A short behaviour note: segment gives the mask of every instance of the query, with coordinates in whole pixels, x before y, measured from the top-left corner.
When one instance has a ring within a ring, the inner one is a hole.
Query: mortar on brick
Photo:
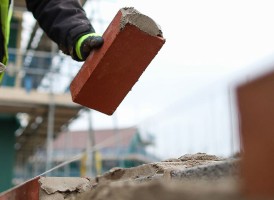
[[[122,17],[120,22],[120,26],[121,30],[125,27],[126,24],[130,24],[135,26],[142,31],[149,34],[150,35],[154,36],[158,36],[163,37],[162,31],[159,25],[153,20],[149,17],[141,13],[137,10],[132,7],[127,7],[129,8],[123,8],[121,9]]]

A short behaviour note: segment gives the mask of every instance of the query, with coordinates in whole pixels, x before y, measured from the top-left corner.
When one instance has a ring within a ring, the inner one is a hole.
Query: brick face
[[[5,192],[0,194],[0,200],[39,200],[39,192],[40,186],[38,182],[38,181],[40,177],[36,177],[20,185],[9,190]]]
[[[238,87],[237,93],[240,121],[240,130],[243,149],[242,155],[243,159],[241,164],[244,183],[244,191],[247,196],[257,199],[260,197],[274,197],[274,163],[273,159],[274,147],[274,133],[273,135],[274,125],[273,121],[274,117],[274,108],[273,104],[274,100],[274,72],[270,73],[258,78]]]

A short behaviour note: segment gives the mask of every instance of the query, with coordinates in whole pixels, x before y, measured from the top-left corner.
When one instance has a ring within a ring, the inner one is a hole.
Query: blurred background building
[[[47,37],[33,18],[26,10],[25,0],[14,2],[14,10],[11,23],[11,32],[9,46],[9,63],[2,83],[0,99],[0,118],[1,132],[0,136],[1,170],[0,174],[1,180],[0,191],[5,190],[30,178],[38,175],[78,155],[80,158],[51,173],[56,176],[92,176],[103,173],[113,167],[130,167],[158,160],[155,156],[146,152],[147,145],[152,145],[152,140],[143,140],[137,128],[120,129],[116,126],[107,130],[94,130],[89,119],[89,130],[69,132],[68,127],[70,123],[82,113],[91,113],[84,107],[72,103],[69,91],[69,83],[81,65],[68,58],[59,51],[56,45]],[[104,23],[99,16],[100,9],[99,5],[100,1],[94,1],[91,16],[100,26]],[[71,67],[71,69],[63,69],[63,65]],[[87,2],[82,0],[83,5]]]
[[[52,89],[57,87],[52,84],[56,78],[63,76],[59,68],[63,58],[59,54],[56,45],[52,43],[39,27],[37,23],[29,15],[25,15],[26,13],[25,1],[15,1],[14,10],[11,22],[11,30],[9,46],[9,62],[7,67],[7,71],[3,79],[0,98],[0,118],[1,132],[0,136],[1,146],[1,170],[0,174],[1,178],[0,191],[11,187],[14,166],[25,166],[31,156],[40,148],[47,144],[48,146],[48,155],[52,155],[52,146],[53,140],[58,134],[65,127],[77,116],[82,107],[71,102],[70,94],[64,90],[58,93]],[[47,167],[51,167],[51,156],[47,156]],[[72,78],[66,75],[66,78],[70,79]]]
[[[11,25],[11,31],[9,47],[9,64],[0,91],[0,192],[51,169],[47,176],[94,176],[114,167],[130,167],[149,162],[179,157],[184,154],[201,152],[226,157],[232,156],[239,151],[238,124],[234,92],[234,86],[273,66],[273,59],[254,63],[274,50],[269,48],[274,46],[273,34],[270,24],[270,6],[261,7],[257,4],[237,3],[230,1],[224,5],[216,1],[200,1],[198,8],[194,1],[174,1],[174,5],[157,1],[157,10],[153,1],[136,1],[94,0],[82,1],[89,17],[98,32],[103,33],[113,16],[121,5],[126,6],[139,5],[144,13],[152,16],[162,26],[167,42],[138,82],[122,103],[113,116],[106,116],[73,103],[68,89],[70,82],[82,65],[73,61],[59,51],[56,45],[49,40],[32,17],[26,10],[24,0],[16,0]],[[235,73],[235,68],[248,65],[249,70],[243,70]],[[251,17],[260,9],[261,15]],[[231,65],[232,73],[228,74]],[[242,14],[243,9],[246,13]]]
[[[87,161],[88,158],[87,145],[90,145],[88,141],[90,136],[95,136],[91,140],[95,142],[92,146],[93,152],[93,162],[89,162],[93,165],[91,175],[99,175],[115,167],[132,167],[147,163],[158,161],[159,159],[146,151],[146,147],[153,144],[153,140],[152,136],[149,140],[144,140],[140,135],[138,131],[135,127],[128,128],[113,130],[114,129],[96,130],[92,135],[87,131],[81,131],[63,132],[57,137],[53,143],[54,151],[52,160],[54,167],[66,161],[74,156],[83,154],[82,158],[52,172],[52,176],[76,176],[78,177],[86,175],[88,170]],[[42,148],[32,155],[28,161],[28,166],[27,177],[31,177],[38,174],[42,174],[45,170],[47,152],[45,148]],[[24,174],[19,172],[24,169],[18,170],[18,176],[22,175]]]

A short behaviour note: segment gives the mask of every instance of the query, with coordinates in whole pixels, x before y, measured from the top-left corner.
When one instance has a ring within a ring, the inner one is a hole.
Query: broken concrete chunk
[[[206,166],[210,164],[216,164],[221,163],[221,159],[215,156],[202,153],[192,154],[193,155],[188,154],[183,156],[179,159],[172,159],[161,162],[150,163],[131,168],[117,168],[113,169],[106,173],[96,178],[99,184],[110,181],[117,181],[140,180],[144,180],[151,179],[155,177],[159,178],[159,174],[160,175],[168,178],[171,171],[184,171],[189,168],[197,166],[201,166],[205,165]]]
[[[199,182],[169,182],[155,181],[136,184],[137,183],[121,182],[109,183],[100,185],[96,190],[84,193],[80,195],[79,200],[142,200],[245,200],[241,198],[239,188],[236,181],[230,180],[223,180],[219,182],[211,182],[207,181]]]
[[[191,168],[185,169],[170,170],[169,174],[171,179],[176,180],[199,180],[199,181],[203,179],[210,180],[214,180],[224,178],[235,177],[233,178],[239,177],[240,170],[239,167],[239,160],[237,159],[231,159],[229,160],[214,162],[204,165],[196,166]]]
[[[49,199],[53,200],[73,199],[78,194],[91,189],[91,184],[89,180],[85,178],[67,177],[42,177],[39,179],[40,187],[40,192],[39,197],[40,195],[40,200],[49,200]]]
[[[180,157],[179,160],[183,161],[194,160],[203,160],[214,161],[218,161],[222,160],[222,159],[214,155],[204,154],[206,153],[198,153],[194,154],[186,154]]]
[[[90,183],[88,179],[84,178],[65,177],[64,178],[56,177],[40,177],[42,178],[38,181],[41,185],[41,189],[45,190],[48,194],[51,194],[57,192],[78,191],[80,192],[85,190],[88,188],[90,188]]]

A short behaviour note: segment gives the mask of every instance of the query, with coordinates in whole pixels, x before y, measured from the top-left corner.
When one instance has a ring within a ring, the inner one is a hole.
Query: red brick
[[[24,183],[3,193],[0,194],[0,200],[39,200],[39,194],[40,186],[38,182],[38,181],[40,177],[37,177]]]
[[[123,29],[120,28],[122,14],[121,9],[114,18],[103,35],[104,41],[104,45],[98,50],[91,53],[70,85],[71,94],[74,102],[109,115],[111,115],[117,108],[134,85],[166,41],[160,36],[154,36],[142,31],[134,25],[127,23]]]
[[[237,93],[240,121],[240,131],[243,148],[241,169],[242,169],[244,193],[249,197],[254,197],[251,199],[258,199],[261,197],[269,197],[274,199],[274,144],[274,72],[272,72],[249,82],[238,87]]]

